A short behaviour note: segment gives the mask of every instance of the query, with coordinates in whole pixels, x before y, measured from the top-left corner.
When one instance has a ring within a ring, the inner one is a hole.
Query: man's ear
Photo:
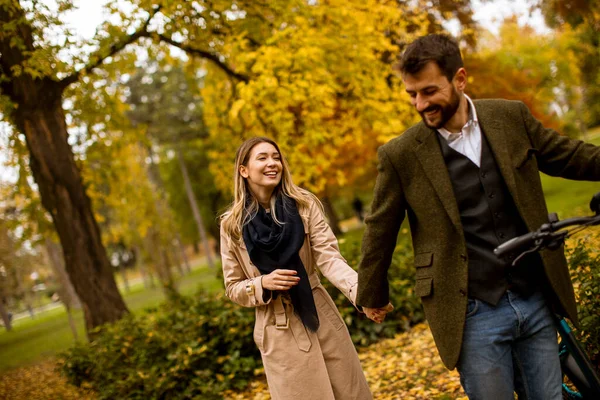
[[[461,91],[464,91],[466,87],[467,81],[467,72],[465,68],[461,67],[456,73],[453,79],[457,89]]]
[[[242,177],[244,178],[248,178],[248,171],[246,167],[247,166],[241,165],[239,168],[239,172]]]

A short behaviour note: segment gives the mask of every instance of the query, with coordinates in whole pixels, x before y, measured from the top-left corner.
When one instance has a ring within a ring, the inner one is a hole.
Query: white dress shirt
[[[469,107],[468,120],[459,133],[452,133],[444,128],[441,128],[437,130],[440,134],[448,143],[450,147],[468,158],[476,165],[480,168],[481,152],[481,132],[475,108],[470,98],[465,94]]]

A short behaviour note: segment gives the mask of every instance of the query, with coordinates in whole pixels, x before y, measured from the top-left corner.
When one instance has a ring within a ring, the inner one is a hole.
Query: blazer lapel
[[[453,189],[445,162],[434,130],[423,127],[415,139],[421,143],[415,148],[415,153],[439,199],[453,224],[460,230],[461,225],[459,212]]]
[[[475,101],[475,106],[482,133],[487,139],[494,157],[506,184],[508,189],[517,205],[519,204],[518,193],[514,175],[514,171],[511,158],[506,143],[506,136],[500,120],[493,118],[492,111],[480,106]]]

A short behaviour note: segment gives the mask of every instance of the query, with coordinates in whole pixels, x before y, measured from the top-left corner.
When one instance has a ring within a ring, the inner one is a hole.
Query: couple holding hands
[[[551,312],[559,313],[577,322],[575,299],[562,249],[524,257],[517,268],[511,268],[512,258],[500,259],[493,254],[493,248],[546,222],[547,213],[538,171],[573,179],[600,180],[600,152],[597,147],[565,137],[541,125],[521,102],[502,100],[471,100],[464,92],[468,79],[456,41],[446,35],[432,34],[417,39],[406,48],[398,66],[406,91],[423,120],[378,149],[378,172],[370,215],[366,217],[361,259],[357,274],[341,256],[335,236],[326,222],[320,201],[311,193],[295,185],[285,158],[274,140],[254,136],[239,147],[235,160],[234,202],[221,218],[221,255],[227,297],[238,304],[256,309],[254,339],[260,351],[272,399],[359,400],[373,399],[353,343],[336,306],[320,282],[319,271],[370,319],[380,324],[393,308],[389,301],[387,273],[401,224],[408,215],[412,235],[416,273],[415,294],[420,297],[442,361],[450,369],[458,368],[462,386],[470,399],[514,399],[515,390],[521,399],[561,399],[561,378],[556,334]]]

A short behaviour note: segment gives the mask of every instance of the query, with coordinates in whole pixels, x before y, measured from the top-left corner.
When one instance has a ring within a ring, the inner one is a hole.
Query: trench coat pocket
[[[326,317],[336,330],[340,330],[344,325],[344,323],[336,309],[334,304],[328,300],[324,294],[319,291],[314,292],[315,297],[320,297],[319,303],[321,303],[321,307],[320,309]]]
[[[255,343],[260,351],[263,351],[264,331],[264,314],[263,312],[262,318],[258,316],[259,313],[260,315],[260,310],[257,314],[257,317],[255,322],[253,334],[253,338],[255,342]]]

